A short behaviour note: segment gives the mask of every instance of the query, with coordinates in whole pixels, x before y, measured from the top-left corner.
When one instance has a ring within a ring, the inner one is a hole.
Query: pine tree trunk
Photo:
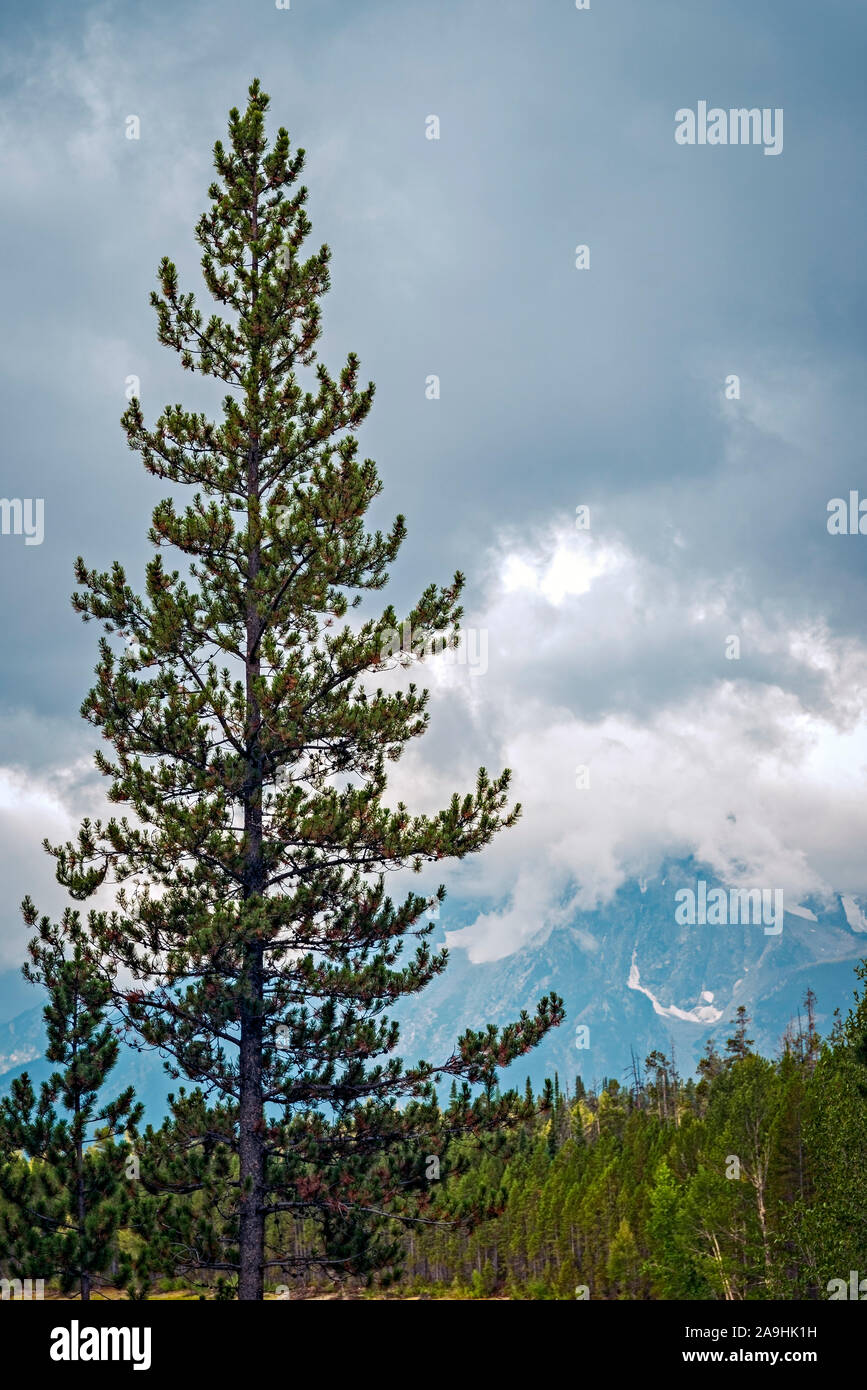
[[[238,1296],[240,1301],[261,1301],[264,1293],[263,1263],[264,1253],[265,1154],[264,1149],[264,1110],[262,1094],[262,1063],[264,976],[264,949],[261,943],[250,943],[245,950],[246,995],[241,1005],[239,1134],[239,1158],[240,1162],[239,1281]],[[262,831],[261,772],[259,768],[259,779],[245,807],[245,825],[247,848],[247,878],[245,898],[259,891],[262,885]]]
[[[77,1179],[76,1184],[78,1231],[79,1229],[79,1242],[83,1242],[86,1216],[86,1206],[84,1186],[83,1163],[83,1146],[80,1139],[77,1146]],[[80,1271],[80,1295],[81,1301],[90,1301],[91,1289],[91,1281],[89,1271],[82,1267]],[[79,1102],[76,1097],[76,1120],[78,1115]]]
[[[264,1240],[264,1120],[261,1081],[262,1020],[259,1008],[262,997],[262,949],[260,945],[249,950],[252,1001],[242,1010],[240,1056],[240,1134],[239,1147],[241,1191],[239,1233],[239,1281],[238,1296],[240,1301],[261,1301],[264,1293],[263,1266]]]
[[[261,942],[248,943],[245,952],[246,993],[241,1005],[239,1149],[241,1190],[239,1236],[239,1301],[261,1301],[263,1297],[264,1221],[265,1184],[264,1111],[262,1092],[262,1064],[264,976],[264,949]],[[245,798],[246,879],[245,899],[261,891],[263,886],[262,841],[262,797],[261,764],[256,758],[248,776],[249,789]],[[253,656],[248,661],[248,731],[255,730],[259,717],[258,703],[251,685],[259,673],[259,660]],[[258,618],[248,610],[248,654],[258,641]],[[251,561],[251,569],[258,566],[257,554]]]
[[[265,1197],[264,1109],[262,1094],[262,1062],[264,978],[264,950],[260,941],[245,946],[246,994],[241,1006],[239,1140],[241,1194],[239,1232],[239,1301],[262,1301],[264,1294],[264,1208]],[[257,517],[260,459],[258,421],[254,419],[247,458],[248,525],[251,538],[247,576],[246,641],[246,739],[248,762],[244,801],[245,863],[244,899],[264,890],[262,786],[262,765],[259,744],[261,713],[256,685],[261,669],[259,644],[263,625],[256,600],[261,561],[259,521]],[[251,214],[255,233],[257,218],[255,195]],[[254,292],[258,266],[254,253],[253,262]]]
[[[764,1172],[760,1170],[754,1183],[756,1196],[757,1212],[761,1234],[763,1254],[766,1276],[766,1282],[770,1287],[771,1273],[771,1259],[765,1200],[765,1177]]]
[[[91,1287],[90,1272],[84,1267],[82,1247],[84,1240],[86,1213],[86,1199],[84,1181],[83,1141],[80,1124],[81,1102],[80,1090],[76,1088],[74,1110],[74,1131],[76,1139],[76,1206],[79,1246],[79,1284],[81,1301],[90,1301]],[[78,1010],[79,996],[76,989],[73,1017],[74,1052],[77,1052]]]

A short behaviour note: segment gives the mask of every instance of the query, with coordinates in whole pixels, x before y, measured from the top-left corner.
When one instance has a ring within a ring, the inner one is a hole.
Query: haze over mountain
[[[737,1006],[745,1004],[753,1020],[749,1031],[761,1053],[775,1056],[788,1023],[796,1017],[808,985],[818,997],[818,1031],[828,1033],[835,1009],[847,1010],[855,988],[854,963],[867,955],[867,923],[862,904],[847,895],[786,904],[780,933],[766,932],[763,923],[678,924],[676,893],[704,881],[710,891],[721,884],[706,867],[691,861],[669,861],[654,879],[626,882],[604,908],[577,913],[506,957],[473,964],[466,950],[452,947],[449,967],[424,993],[395,1012],[401,1023],[400,1053],[409,1061],[445,1062],[462,1030],[507,1021],[553,990],[564,998],[568,1020],[506,1074],[506,1084],[521,1086],[528,1074],[539,1089],[543,1077],[556,1071],[570,1087],[578,1074],[588,1086],[607,1077],[628,1081],[632,1050],[640,1063],[654,1048],[669,1053],[673,1043],[681,1075],[691,1075],[709,1037],[723,1049]],[[0,1025],[0,1094],[22,1070],[41,1081],[52,1069],[42,1056],[44,1033],[40,1005],[34,1003]],[[182,1084],[166,1077],[157,1055],[123,1048],[111,1090],[134,1084],[152,1122],[162,1117],[167,1093]],[[18,995],[13,976],[0,976],[0,1014],[6,999]]]
[[[722,881],[693,861],[670,861],[654,879],[626,882],[604,908],[576,913],[507,957],[472,965],[462,949],[453,950],[449,968],[405,1013],[401,1047],[406,1056],[442,1057],[461,1028],[505,1021],[552,989],[563,996],[569,1018],[532,1054],[512,1068],[518,1080],[558,1070],[563,1081],[571,1083],[578,1073],[588,1085],[605,1077],[626,1078],[632,1048],[641,1063],[653,1048],[668,1052],[673,1040],[681,1073],[691,1074],[709,1036],[725,1044],[737,1006],[745,1003],[754,1021],[750,1029],[759,1051],[774,1056],[788,1023],[796,1016],[808,985],[817,993],[820,1032],[830,1029],[834,1009],[849,1006],[856,983],[852,966],[867,954],[867,924],[859,904],[847,896],[787,904],[780,934],[766,934],[762,924],[680,925],[675,919],[677,891],[704,879],[711,889]]]

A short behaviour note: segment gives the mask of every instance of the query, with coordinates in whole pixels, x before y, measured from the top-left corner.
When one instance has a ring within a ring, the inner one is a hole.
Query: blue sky
[[[731,878],[784,887],[791,900],[811,892],[865,893],[865,536],[828,536],[827,501],[866,486],[863,251],[866,8],[852,0],[733,0],[721,8],[670,0],[594,0],[586,13],[567,1],[412,4],[295,0],[286,12],[266,2],[37,5],[2,14],[0,128],[4,496],[45,499],[45,541],[0,535],[5,624],[0,701],[0,853],[7,890],[0,914],[0,968],[18,963],[23,935],[14,906],[27,891],[45,908],[62,904],[39,841],[64,837],[102,793],[89,765],[94,733],[77,717],[95,659],[95,635],[69,609],[74,556],[141,576],[149,511],[161,494],[129,451],[119,426],[127,376],[138,375],[147,419],[169,401],[213,406],[214,396],[157,344],[148,296],[162,254],[175,259],[187,288],[201,289],[192,226],[205,205],[213,143],[255,74],[272,96],[271,117],[306,149],[313,237],[334,251],[321,355],[332,370],[354,349],[378,392],[361,447],[378,461],[386,489],[375,520],[405,512],[410,532],[388,596],[406,604],[422,584],[467,572],[467,622],[488,634],[487,670],[432,666],[433,731],[399,766],[394,791],[421,808],[472,782],[476,765],[512,766],[525,813],[521,827],[447,880],[479,918],[457,938],[479,958],[506,953],[572,906],[603,903],[621,881],[675,853],[695,852]],[[698,104],[784,109],[785,142],[779,158],[754,147],[683,147],[674,142],[675,111]],[[590,532],[574,530],[577,505],[591,506]],[[575,270],[575,245],[590,245],[590,270]],[[727,374],[739,374],[741,399],[725,400]],[[428,115],[440,117],[441,139],[424,139]],[[441,377],[440,400],[425,399],[428,375]],[[575,766],[590,767],[590,788],[576,790]],[[740,660],[724,657],[729,635],[741,639]],[[126,139],[127,116],[139,116],[140,140]]]

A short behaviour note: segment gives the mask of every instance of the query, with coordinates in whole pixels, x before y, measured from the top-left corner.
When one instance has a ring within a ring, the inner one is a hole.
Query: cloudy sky
[[[128,450],[119,425],[127,376],[138,375],[147,419],[172,400],[198,407],[213,399],[156,340],[148,296],[162,254],[177,262],[186,288],[201,289],[192,226],[206,204],[212,145],[255,74],[272,96],[271,118],[305,148],[314,238],[334,251],[322,357],[333,371],[353,349],[378,392],[360,443],[378,461],[386,488],[375,521],[405,512],[410,532],[388,595],[401,607],[425,584],[464,569],[476,660],[431,666],[432,730],[399,767],[394,789],[420,809],[472,784],[476,766],[513,767],[522,825],[447,878],[473,923],[454,938],[480,960],[507,953],[574,907],[602,904],[625,877],[692,850],[723,874],[796,894],[867,893],[865,537],[828,535],[828,500],[867,490],[863,250],[866,8],[857,0],[731,0],[723,8],[677,0],[595,0],[582,12],[570,0],[294,1],[286,11],[265,0],[6,6],[1,21],[3,496],[44,499],[44,542],[0,534],[5,623],[0,701],[0,860],[7,889],[0,910],[0,970],[20,961],[23,935],[15,906],[27,891],[46,909],[62,905],[40,840],[65,838],[101,791],[90,770],[93,732],[77,715],[95,660],[96,629],[82,626],[69,607],[74,556],[142,575],[149,513],[161,492]],[[784,150],[675,143],[675,111],[698,105],[783,109]],[[576,270],[576,246],[590,247],[590,269]],[[589,507],[590,529],[576,530],[576,507]],[[426,399],[429,375],[440,377],[440,399]],[[740,377],[740,400],[725,397],[730,375]],[[440,139],[425,138],[429,116],[439,117]],[[127,139],[128,116],[139,117],[140,139]]]

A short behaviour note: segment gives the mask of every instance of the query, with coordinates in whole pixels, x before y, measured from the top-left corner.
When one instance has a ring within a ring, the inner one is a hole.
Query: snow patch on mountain
[[[808,908],[798,905],[794,906],[786,905],[786,912],[815,922],[819,921],[816,914]]]
[[[841,901],[847,922],[854,932],[867,932],[867,919],[859,906],[853,898],[841,895]]]
[[[663,1006],[651,991],[640,983],[640,974],[635,958],[636,953],[633,952],[632,961],[627,983],[628,988],[642,993],[651,1000],[655,1013],[663,1017],[704,1024],[715,1023],[722,1017],[722,1012],[710,1004],[698,1005],[686,1012],[675,1005]],[[702,998],[712,1000],[713,992],[703,991]]]

